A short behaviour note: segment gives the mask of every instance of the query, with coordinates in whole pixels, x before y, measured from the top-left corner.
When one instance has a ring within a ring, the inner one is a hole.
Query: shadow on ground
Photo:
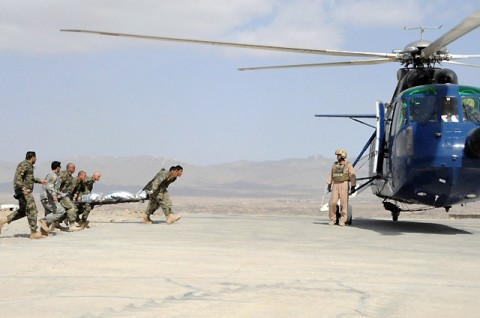
[[[399,221],[395,222],[391,220],[367,219],[355,218],[350,227],[366,230],[375,231],[383,235],[400,235],[412,233],[446,235],[473,234],[473,233],[446,225],[422,221]],[[315,224],[321,224],[329,226],[326,222],[315,222]]]

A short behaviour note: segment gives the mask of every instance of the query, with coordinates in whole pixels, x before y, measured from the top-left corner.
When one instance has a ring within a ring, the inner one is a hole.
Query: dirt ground
[[[233,215],[260,215],[264,216],[273,215],[325,216],[329,212],[321,211],[322,197],[309,199],[287,198],[241,198],[178,196],[172,196],[174,213]],[[147,202],[140,203],[122,203],[96,206],[90,215],[90,219],[93,223],[118,222],[130,219],[140,218],[140,214],[147,208]],[[475,218],[480,217],[480,203],[476,203],[466,206],[455,206],[447,213],[442,209],[429,209],[425,211],[402,212],[399,219],[437,219],[460,218]],[[384,210],[381,200],[373,198],[357,199],[350,200],[353,207],[353,218],[390,218],[390,212]],[[10,203],[17,204],[15,200],[4,193],[0,198],[2,204]],[[37,206],[39,213],[39,218],[44,216],[44,210],[37,198]],[[153,216],[157,219],[163,219],[163,212],[159,209]],[[12,212],[7,210],[0,210],[0,216],[5,216]],[[415,209],[422,208],[414,206]]]
[[[304,199],[292,198],[223,198],[172,196],[174,211],[184,216],[179,222],[168,226],[160,210],[154,216],[152,225],[140,224],[140,216],[147,203],[129,203],[98,206],[91,212],[91,228],[73,233],[59,231],[42,240],[29,240],[29,230],[26,217],[3,227],[0,237],[0,299],[1,317],[103,317],[398,317],[478,317],[475,295],[480,291],[480,275],[478,271],[480,223],[478,219],[450,220],[451,215],[473,218],[478,216],[478,205],[453,208],[449,214],[440,209],[401,215],[398,222],[393,222],[378,200],[353,200],[354,214],[352,227],[329,226],[326,212],[320,212],[321,198]],[[16,203],[7,196],[1,203]],[[43,216],[43,208],[39,205],[39,217]],[[7,215],[11,211],[0,211],[1,216]]]

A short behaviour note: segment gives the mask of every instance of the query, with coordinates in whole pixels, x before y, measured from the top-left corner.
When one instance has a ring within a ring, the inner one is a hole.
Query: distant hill
[[[249,161],[243,161],[214,165],[200,166],[157,156],[113,157],[79,157],[60,159],[63,169],[67,162],[74,162],[78,171],[85,170],[89,175],[95,171],[102,171],[102,180],[95,187],[95,191],[105,193],[120,190],[135,192],[140,189],[163,167],[168,169],[172,165],[181,164],[184,168],[184,175],[170,188],[170,192],[180,195],[231,196],[266,197],[290,196],[300,197],[309,197],[317,195],[324,189],[326,175],[333,161],[320,156],[312,156],[307,158],[257,162]],[[11,192],[14,172],[17,163],[0,162],[0,192]],[[42,178],[50,171],[50,162],[38,162],[35,166],[35,177]],[[37,186],[37,191],[41,188]]]

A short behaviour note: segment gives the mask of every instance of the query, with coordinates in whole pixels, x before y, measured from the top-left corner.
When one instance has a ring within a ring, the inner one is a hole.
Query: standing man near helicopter
[[[331,171],[328,175],[327,180],[327,188],[329,192],[332,192],[329,204],[329,225],[334,225],[336,221],[336,208],[338,200],[340,199],[341,216],[339,220],[339,225],[344,226],[347,219],[349,187],[349,181],[350,183],[350,192],[352,195],[355,191],[356,183],[356,178],[353,166],[350,162],[346,160],[347,154],[345,150],[339,149],[335,153],[337,156],[337,160],[333,165]]]

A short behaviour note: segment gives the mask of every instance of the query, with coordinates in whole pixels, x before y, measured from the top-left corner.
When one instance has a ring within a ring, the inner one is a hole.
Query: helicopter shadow
[[[467,234],[472,235],[473,233],[460,229],[455,228],[444,224],[433,223],[421,221],[399,221],[395,222],[391,220],[365,219],[359,218],[361,219],[354,219],[351,227],[367,230],[375,231],[383,235],[400,235],[413,233],[443,235],[452,235]]]

